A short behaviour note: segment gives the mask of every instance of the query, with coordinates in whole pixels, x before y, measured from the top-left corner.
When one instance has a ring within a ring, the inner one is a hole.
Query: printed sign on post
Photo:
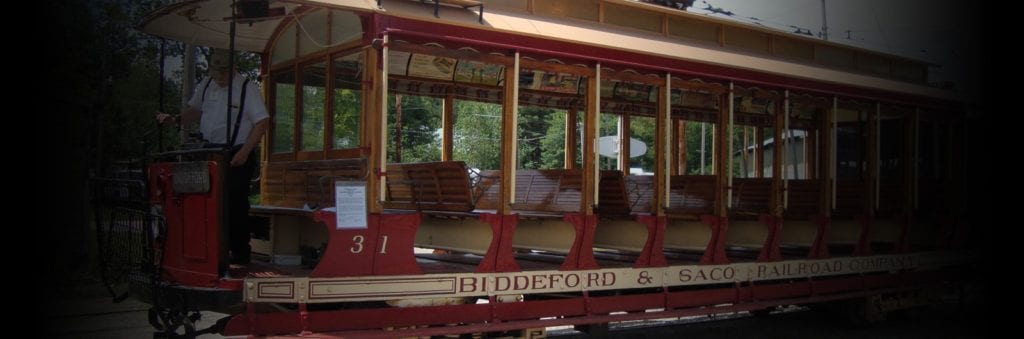
[[[364,181],[335,181],[336,229],[366,229],[368,224],[366,213],[366,190]]]

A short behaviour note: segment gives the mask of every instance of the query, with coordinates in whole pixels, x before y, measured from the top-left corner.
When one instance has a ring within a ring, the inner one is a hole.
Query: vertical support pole
[[[728,109],[728,122],[726,126],[724,126],[725,133],[724,134],[728,141],[728,149],[723,152],[723,153],[727,158],[725,170],[723,172],[726,177],[727,183],[726,207],[731,209],[732,205],[733,182],[732,177],[733,156],[732,158],[731,153],[734,148],[734,139],[732,136],[732,130],[734,122],[734,83],[730,81],[729,88],[727,105]]]
[[[721,159],[717,152],[720,147],[718,144],[719,142],[716,138],[717,132],[713,130],[712,135],[712,139],[710,143],[710,153],[713,155],[710,157],[712,172],[711,174],[718,174],[715,169],[721,166],[720,163]],[[702,135],[701,158],[702,156],[701,167],[701,175],[706,174],[703,169],[705,165],[704,163],[704,159],[706,155],[706,150],[704,137],[705,133],[705,129],[706,123],[702,123],[701,131]],[[718,122],[721,123],[721,117]],[[719,109],[719,113],[721,113],[721,109]]]
[[[861,118],[861,111],[859,108],[858,113],[858,122],[864,121],[863,125],[866,130],[866,135],[862,144],[864,148],[863,154],[859,162],[860,166],[858,166],[863,177],[865,178],[862,187],[865,202],[861,204],[864,215],[868,216],[868,220],[872,220],[874,215],[874,209],[873,194],[874,190],[873,181],[875,180],[873,166],[874,166],[875,150],[875,114],[865,109],[863,110],[864,116],[863,121]]]
[[[919,206],[919,195],[920,173],[920,134],[920,109],[915,107],[914,115],[913,144],[913,155],[911,159],[913,165],[912,200],[913,204],[912,207],[915,211]]]
[[[913,113],[905,113],[901,115],[902,123],[902,127],[903,147],[901,151],[900,160],[902,173],[901,174],[902,183],[901,188],[901,200],[903,212],[909,221],[909,217],[913,214],[913,201],[915,157],[915,151],[916,143],[914,134],[916,119]]]
[[[880,181],[881,155],[880,151],[881,135],[881,103],[876,101],[876,109],[874,121],[874,155],[871,159],[875,163],[871,166],[873,173],[872,172],[873,184],[873,199],[874,205],[873,210],[877,210],[880,206]]]
[[[509,214],[511,210],[511,204],[515,202],[515,187],[517,163],[517,145],[518,141],[517,134],[518,96],[518,77],[520,64],[519,51],[516,51],[514,55],[513,68],[506,68],[505,79],[508,79],[504,92],[504,97],[502,128],[502,155],[501,168],[502,172],[501,181],[502,192],[498,214]]]
[[[837,97],[833,97],[833,106],[831,111],[830,148],[829,175],[829,179],[831,183],[831,198],[830,196],[831,209],[836,209],[837,167],[837,154],[836,156],[837,148],[837,121],[838,99]]]
[[[787,162],[787,157],[792,157],[793,164],[795,164],[795,155],[790,155],[787,151],[789,146],[792,142],[793,137],[789,122],[790,116],[790,106],[789,91],[788,89],[784,91],[783,112],[783,134],[784,138],[782,138],[782,157],[775,162],[780,162],[784,169]],[[783,169],[782,180],[782,188],[783,192],[782,197],[782,206],[783,210],[788,209],[789,187],[788,182],[789,176]],[[796,170],[794,167],[793,177],[797,179]],[[779,146],[778,142],[775,143]]]
[[[670,164],[672,160],[672,152],[669,151],[671,138],[670,102],[671,77],[671,73],[666,73],[666,78],[664,91],[659,91],[658,99],[660,104],[657,112],[655,142],[656,140],[655,157],[656,203],[653,207],[654,209],[653,213],[658,216],[664,216],[664,207],[667,207],[669,201],[670,181]]]
[[[394,131],[395,135],[394,144],[395,155],[394,159],[398,163],[402,163],[402,128],[403,130],[402,121],[402,95],[397,93],[395,95],[394,115],[395,117]]]
[[[377,156],[378,170],[380,174],[384,174],[386,170],[387,158],[387,115],[388,107],[387,103],[388,99],[389,53],[389,35],[384,32],[383,37],[381,64],[380,95],[381,95],[378,132],[379,136],[377,151]],[[378,201],[383,202],[386,196],[386,175],[379,175],[379,182]]]
[[[618,122],[618,136],[619,144],[618,142],[619,149],[617,161],[617,170],[621,171],[628,175],[629,171],[630,147],[631,142],[630,127],[629,127],[631,123],[629,114],[622,113],[624,114],[619,115]]]
[[[749,140],[748,131],[748,126],[745,125],[741,126],[742,133],[741,131],[742,138],[740,150],[741,151],[740,162],[740,176],[744,178],[750,178],[749,161],[750,156],[747,151],[748,147],[748,138]]]
[[[383,191],[377,188],[384,186],[380,184],[380,177],[376,175],[376,169],[381,169],[384,165],[378,162],[380,158],[378,153],[386,152],[386,145],[380,144],[376,134],[379,129],[379,122],[380,114],[372,114],[378,110],[378,106],[381,102],[377,97],[382,94],[381,82],[375,78],[381,74],[375,71],[380,63],[378,53],[372,53],[368,51],[364,54],[366,69],[371,71],[364,72],[362,79],[363,98],[362,105],[363,112],[369,113],[360,115],[360,123],[362,127],[360,134],[360,146],[369,151],[369,154],[364,154],[367,158],[366,171],[372,174],[368,176],[368,183],[366,199],[369,214],[380,213],[382,209],[378,201],[383,200],[383,195],[378,194]]]
[[[674,149],[671,150],[672,154],[678,155],[678,159],[673,161],[674,166],[670,166],[673,170],[671,174],[674,175],[685,175],[686,173],[687,161],[689,160],[686,153],[687,148],[686,137],[686,120],[670,118],[672,123],[672,127],[675,132],[673,136],[675,138]]]
[[[783,130],[787,108],[784,106],[788,104],[788,97],[784,97],[783,100],[774,100],[775,108],[775,117],[773,125],[774,145],[772,152],[773,159],[772,164],[772,196],[771,200],[772,216],[781,217],[784,208],[783,197],[784,193],[782,179],[782,171],[784,164],[783,152],[784,148],[783,144],[784,138]],[[760,139],[757,140],[758,144],[763,146],[764,142]],[[781,221],[777,222],[781,225]]]
[[[563,168],[567,169],[571,169],[575,168],[575,160],[577,151],[575,142],[578,138],[577,133],[577,127],[576,125],[578,112],[573,108],[569,108],[566,112],[565,126],[564,155],[564,164]]]
[[[669,205],[669,164],[672,160],[671,146],[669,142],[672,123],[669,119],[669,97],[670,83],[672,75],[667,73],[664,90],[657,91],[657,111],[654,117],[654,196],[651,205],[651,214],[656,215],[665,215],[664,208]]]
[[[700,122],[700,147],[699,152],[700,156],[699,167],[699,174],[704,176],[705,172],[704,171],[707,152],[706,141],[706,122]],[[714,141],[713,137],[712,144],[712,166],[714,166]],[[685,123],[684,126],[685,129]]]
[[[335,95],[334,91],[327,91],[325,94],[325,101],[323,111],[327,113],[323,122],[324,130],[322,142],[324,146],[321,152],[322,159],[329,159],[330,151],[335,148],[333,140],[335,140],[334,129],[334,99]],[[326,84],[334,84],[336,80],[335,67],[333,60],[326,63]],[[331,16],[328,12],[328,25],[330,24]],[[328,41],[330,41],[328,36]]]
[[[754,130],[752,144],[755,150],[755,157],[752,162],[756,171],[756,178],[765,178],[764,170],[765,162],[764,164],[765,154],[765,150],[763,144],[765,127],[756,126],[758,127],[750,127]]]
[[[454,111],[454,99],[453,88],[448,88],[443,104],[442,119],[442,137],[441,160],[444,161],[452,161],[453,143]]]
[[[584,161],[587,169],[584,173],[584,178],[590,178],[590,184],[584,193],[593,198],[588,204],[581,209],[586,216],[592,214],[593,209],[599,202],[599,191],[597,188],[600,180],[598,159],[599,159],[597,143],[600,130],[601,88],[601,64],[597,63],[595,71],[594,82],[591,87],[588,87],[588,94],[592,96],[592,100],[588,100],[593,106],[588,108],[585,119],[585,126],[589,126],[590,135],[586,139],[584,144],[589,145],[589,149],[585,149]],[[590,160],[588,163],[586,157],[590,155]]]
[[[828,176],[822,174],[821,168],[822,162],[828,159],[822,152],[823,149],[821,145],[823,140],[822,134],[828,130],[829,123],[817,126],[819,127],[814,133],[814,162],[813,173],[815,178],[824,178]],[[822,120],[827,122],[827,117]]]
[[[196,45],[185,43],[183,47],[181,86],[182,99],[180,107],[187,107],[190,96],[194,93],[195,75],[195,55]],[[274,125],[272,122],[267,133],[267,142],[261,142],[262,147],[265,151],[261,155],[261,159],[266,159],[269,152],[270,139],[272,140]],[[182,141],[187,140],[187,131],[182,124],[177,124],[177,128],[178,140]],[[262,98],[270,98],[266,94],[270,87],[269,85],[261,86]],[[263,189],[266,180],[260,180],[261,192],[265,192]],[[270,84],[269,77],[265,77],[263,84]],[[266,195],[261,193],[261,199],[265,199]],[[262,74],[266,75],[270,72],[263,72]],[[98,158],[96,163],[102,163]],[[98,156],[104,152],[97,152]]]

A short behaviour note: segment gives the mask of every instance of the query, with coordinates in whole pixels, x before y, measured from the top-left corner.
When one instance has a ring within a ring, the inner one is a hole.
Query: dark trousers
[[[249,219],[249,189],[251,180],[258,162],[258,156],[253,152],[248,158],[245,164],[235,167],[229,167],[226,174],[226,183],[228,227],[228,242],[231,255],[231,263],[240,264],[248,264],[250,260],[251,248],[249,244],[251,235]],[[237,150],[232,150],[226,161],[230,162]]]

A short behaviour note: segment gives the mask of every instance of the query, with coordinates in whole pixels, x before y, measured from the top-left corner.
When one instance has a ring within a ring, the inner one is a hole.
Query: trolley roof
[[[275,1],[270,7],[285,7],[285,15],[236,25],[236,49],[257,52],[265,52],[278,25],[301,4],[314,6],[365,12],[375,12],[391,16],[501,32],[613,49],[642,54],[797,78],[826,83],[889,91],[942,99],[964,100],[958,94],[928,86],[776,57],[770,57],[695,41],[689,41],[612,25],[576,19],[531,14],[519,10],[494,6],[486,8],[483,24],[479,23],[477,13],[457,7],[442,6],[440,18],[434,17],[433,12],[418,1],[384,0],[382,8],[377,8],[377,0],[310,0],[306,1]],[[226,18],[230,17],[230,0],[193,0],[176,3],[158,10],[144,20],[142,27],[145,32],[179,41],[213,47],[227,48],[229,26]],[[754,29],[794,39],[805,39],[758,27],[708,18],[625,0],[602,0],[608,3],[645,8],[652,11],[746,29]],[[863,49],[816,40],[816,44],[847,49],[855,52]],[[926,65],[922,62],[875,52],[869,52],[897,60]]]

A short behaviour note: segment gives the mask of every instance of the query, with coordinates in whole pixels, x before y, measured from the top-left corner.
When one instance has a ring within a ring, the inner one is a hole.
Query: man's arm
[[[255,124],[242,147],[234,156],[231,161],[231,166],[241,166],[246,162],[249,155],[266,132],[269,126],[269,118],[265,118]]]
[[[156,118],[159,123],[162,124],[166,123],[169,120],[177,122],[183,125],[198,121],[201,111],[197,109],[192,107],[188,107],[181,112],[180,116],[176,120],[172,115],[157,111]]]
[[[188,107],[188,108],[182,111],[180,117],[179,123],[183,124],[183,125],[192,123],[198,121],[200,116],[201,112],[200,110],[192,107]]]

